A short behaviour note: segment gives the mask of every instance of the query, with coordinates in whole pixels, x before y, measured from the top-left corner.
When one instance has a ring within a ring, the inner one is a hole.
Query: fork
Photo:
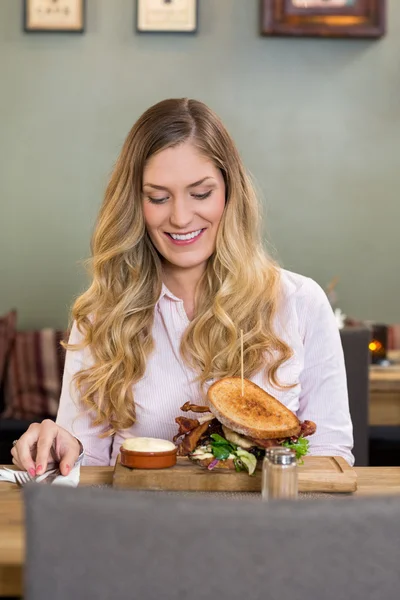
[[[18,487],[22,487],[26,484],[31,482],[35,480],[34,479],[28,472],[23,472],[15,471],[14,474],[16,484],[17,483]]]
[[[39,476],[33,477],[27,472],[13,471],[16,482],[19,487],[23,487],[26,483],[33,482],[37,482],[52,483],[56,477],[58,477],[61,473],[58,467],[47,471]]]

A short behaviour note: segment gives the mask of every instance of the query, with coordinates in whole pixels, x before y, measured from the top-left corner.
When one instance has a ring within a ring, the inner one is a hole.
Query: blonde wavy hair
[[[258,201],[234,143],[217,115],[201,102],[189,99],[167,99],[149,108],[134,125],[127,137],[110,179],[92,239],[91,286],[74,303],[71,315],[83,337],[80,345],[65,345],[70,351],[89,347],[94,364],[76,373],[75,380],[83,407],[91,411],[94,425],[107,425],[106,436],[130,427],[136,420],[133,385],[145,375],[147,359],[154,347],[152,332],[154,309],[161,292],[162,282],[162,260],[146,233],[142,204],[142,175],[147,161],[158,152],[189,140],[220,169],[226,185],[226,205],[217,233],[216,248],[197,287],[194,316],[182,338],[180,351],[183,361],[196,371],[202,388],[211,380],[240,374],[240,329],[244,332],[244,373],[246,378],[263,369],[273,386],[282,387],[277,380],[277,369],[293,354],[289,346],[274,333],[273,324],[279,302],[280,278],[277,266],[264,250],[261,243]]]

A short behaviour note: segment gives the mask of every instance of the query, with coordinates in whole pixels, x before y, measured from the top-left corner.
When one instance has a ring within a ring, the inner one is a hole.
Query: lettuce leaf
[[[292,442],[288,440],[282,443],[282,447],[283,446],[295,451],[297,460],[301,461],[300,464],[303,462],[302,459],[308,452],[309,442],[305,437],[300,436],[296,442]]]
[[[228,445],[229,443],[226,439],[219,435],[219,434],[214,433],[210,436],[213,441],[214,444],[223,445]]]
[[[211,434],[211,445],[214,446],[224,446],[229,448],[232,450],[236,450],[237,446],[234,444],[230,442],[218,434]]]
[[[243,463],[242,463],[240,459],[236,458],[234,460],[234,464],[236,472],[240,472],[246,470],[246,469]]]
[[[247,470],[251,476],[254,472],[257,464],[257,458],[252,454],[244,450],[238,446],[230,442],[218,434],[211,434],[211,451],[215,458],[219,460],[224,460],[229,458],[232,453],[235,457],[234,464],[236,471]]]
[[[216,459],[220,460],[224,460],[228,458],[231,453],[231,451],[229,447],[221,445],[212,445],[212,453]]]
[[[240,460],[245,466],[249,473],[249,476],[253,474],[256,468],[257,464],[257,460],[255,456],[254,455],[239,447],[238,446],[236,453]]]

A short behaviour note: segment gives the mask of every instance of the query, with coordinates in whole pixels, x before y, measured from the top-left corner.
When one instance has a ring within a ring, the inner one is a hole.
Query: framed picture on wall
[[[198,0],[136,0],[136,31],[144,33],[195,33],[197,30],[198,14]]]
[[[70,32],[83,33],[85,26],[85,0],[24,0],[24,30],[27,32]]]
[[[379,38],[385,34],[386,26],[386,0],[260,0],[261,19],[261,34],[268,36],[289,36],[371,38]]]

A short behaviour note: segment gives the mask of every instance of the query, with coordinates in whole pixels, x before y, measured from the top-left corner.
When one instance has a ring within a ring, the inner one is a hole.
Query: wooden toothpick
[[[244,395],[244,374],[243,355],[243,331],[241,328],[241,392],[242,398]]]

